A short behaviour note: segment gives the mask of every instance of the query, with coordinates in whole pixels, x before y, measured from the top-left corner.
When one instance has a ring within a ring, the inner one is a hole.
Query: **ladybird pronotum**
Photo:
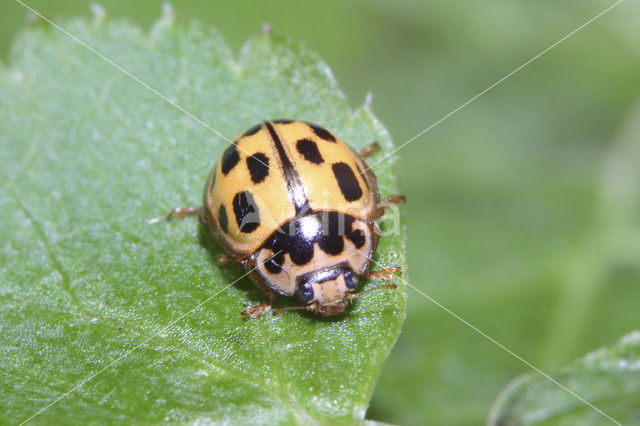
[[[266,296],[267,300],[244,310],[241,315],[255,317],[271,308],[278,295],[296,296],[301,304],[277,310],[273,314],[295,309],[303,309],[329,316],[343,312],[351,300],[361,294],[355,292],[359,276],[390,280],[399,268],[393,267],[377,271],[369,271],[370,260],[376,250],[379,237],[376,231],[376,221],[383,216],[385,205],[404,202],[404,196],[396,195],[380,200],[375,175],[366,165],[364,157],[374,151],[375,143],[359,153],[354,152],[333,133],[312,123],[283,119],[262,122],[243,132],[227,147],[210,173],[204,188],[203,206],[199,208],[181,208],[170,211],[167,217],[198,213],[200,222],[209,230],[226,253],[226,258],[247,270],[254,285]],[[396,288],[392,283],[375,288]]]

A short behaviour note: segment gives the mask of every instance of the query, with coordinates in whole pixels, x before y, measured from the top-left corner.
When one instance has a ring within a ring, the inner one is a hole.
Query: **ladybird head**
[[[325,316],[331,316],[339,314],[345,310],[351,298],[350,293],[354,291],[357,285],[358,277],[349,265],[339,264],[321,270],[312,272],[298,277],[298,286],[296,294],[299,300],[309,306],[313,310]]]

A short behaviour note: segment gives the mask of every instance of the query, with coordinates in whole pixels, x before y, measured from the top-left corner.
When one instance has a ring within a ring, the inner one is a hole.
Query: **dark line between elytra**
[[[286,180],[289,197],[295,206],[296,214],[310,210],[308,197],[304,190],[300,177],[290,160],[287,156],[282,143],[271,123],[267,121],[265,123],[278,153],[283,169]]]

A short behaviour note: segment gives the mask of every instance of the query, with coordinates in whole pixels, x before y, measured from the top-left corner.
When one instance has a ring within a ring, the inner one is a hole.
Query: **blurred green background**
[[[399,168],[403,191],[407,196],[408,257],[412,284],[543,370],[559,365],[600,346],[614,343],[621,335],[640,327],[639,305],[640,297],[640,137],[632,128],[640,129],[640,4],[628,0],[401,150]],[[276,33],[305,42],[329,64],[354,108],[363,102],[367,92],[373,92],[373,109],[390,131],[398,146],[614,3],[610,1],[493,0],[483,1],[347,1],[206,2],[193,0],[174,3],[179,15],[217,26],[235,50],[267,21]],[[401,424],[482,424],[502,387],[529,368],[416,292],[410,290],[406,325],[384,369],[367,418]],[[112,17],[127,17],[148,29],[160,13],[161,1],[115,1],[101,3]],[[26,23],[26,9],[12,0],[0,0],[0,55],[4,61],[13,36]],[[28,4],[47,16],[89,15],[88,1],[27,0]]]

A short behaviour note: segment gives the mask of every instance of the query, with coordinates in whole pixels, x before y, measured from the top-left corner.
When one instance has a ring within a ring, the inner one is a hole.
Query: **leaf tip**
[[[273,35],[273,28],[270,22],[263,22],[261,26],[261,32],[266,35]]]
[[[100,4],[96,2],[92,2],[89,7],[91,12],[93,16],[93,21],[95,25],[102,25],[107,17],[107,13],[105,9]]]
[[[163,21],[169,24],[173,24],[177,18],[177,14],[174,7],[173,6],[169,1],[165,1],[162,5],[161,14],[161,21]]]
[[[369,109],[373,108],[372,107],[373,97],[373,93],[371,92],[367,92],[365,98],[364,104],[364,108]]]
[[[159,18],[155,21],[151,28],[150,35],[150,41],[155,42],[163,36],[165,30],[169,30],[173,29],[178,17],[178,15],[174,7],[169,1],[164,1],[161,7],[161,14]]]
[[[28,24],[32,25],[37,24],[43,22],[42,16],[38,14],[38,13],[31,9],[28,9],[26,13],[26,17]]]

